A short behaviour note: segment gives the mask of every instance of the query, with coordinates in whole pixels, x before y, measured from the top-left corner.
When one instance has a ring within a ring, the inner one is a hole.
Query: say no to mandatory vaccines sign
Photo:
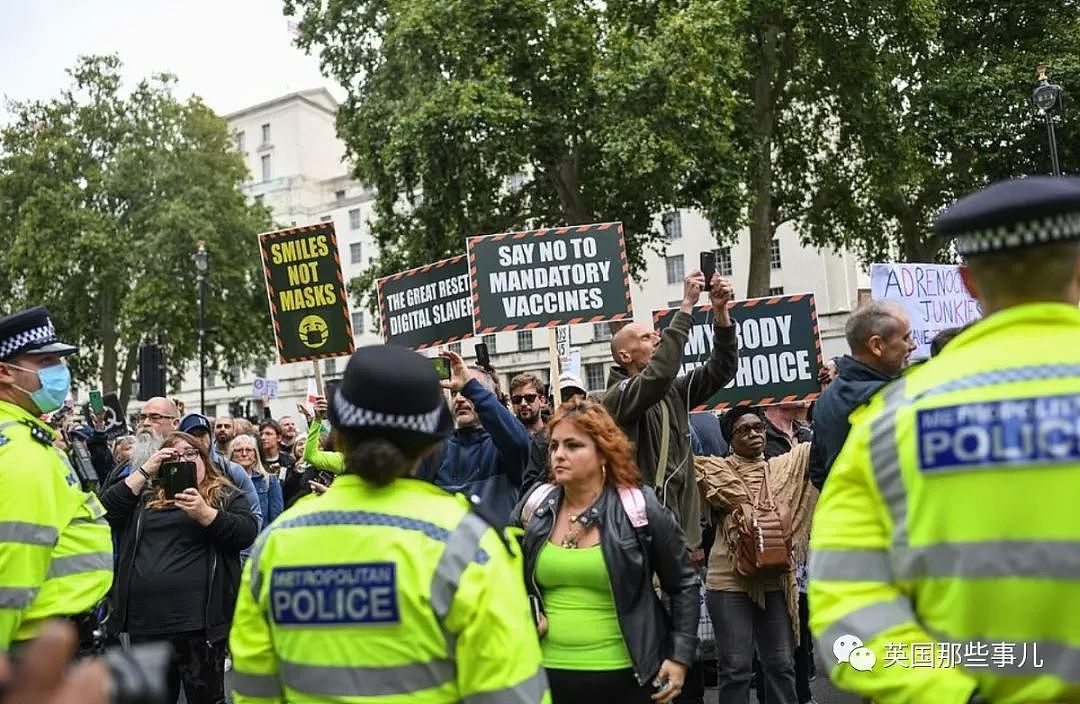
[[[474,330],[476,334],[488,334],[493,332],[626,319],[632,317],[627,259],[621,223],[602,223],[472,237],[467,242],[473,306]]]
[[[815,302],[812,294],[792,295],[742,300],[731,303],[729,309],[738,340],[739,356],[738,368],[734,379],[695,410],[721,409],[739,405],[764,405],[817,398],[821,391],[818,379],[822,358]],[[713,346],[713,320],[711,306],[701,306],[693,312],[694,321],[683,355],[683,374],[708,360]],[[653,312],[654,324],[658,332],[669,326],[678,309],[665,309]]]
[[[282,363],[306,361],[351,354],[354,349],[353,335],[333,222],[259,234],[259,243],[277,349]]]
[[[415,349],[421,349],[459,341],[473,335],[472,304],[470,296],[468,266],[465,254],[379,279],[377,288],[382,336],[385,342]]]

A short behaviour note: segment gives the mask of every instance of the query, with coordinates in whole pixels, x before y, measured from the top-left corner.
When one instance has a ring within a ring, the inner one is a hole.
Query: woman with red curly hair
[[[528,589],[532,598],[554,704],[568,704],[613,701],[628,704],[673,701],[680,692],[696,650],[699,609],[698,579],[690,564],[685,539],[673,515],[658,501],[651,488],[643,487],[630,442],[601,403],[582,401],[563,404],[549,424],[549,481],[534,488],[515,509],[514,521],[525,529],[524,554]],[[665,610],[653,586],[654,576],[671,601],[671,616]]]

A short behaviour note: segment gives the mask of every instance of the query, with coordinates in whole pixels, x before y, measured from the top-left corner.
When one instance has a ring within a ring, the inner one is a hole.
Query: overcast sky
[[[124,63],[124,74],[128,88],[144,77],[164,70],[178,75],[178,94],[182,99],[193,93],[201,95],[211,108],[223,114],[293,91],[326,86],[341,100],[343,93],[319,73],[317,59],[294,47],[280,0],[0,0],[0,94],[7,99],[27,100],[52,98],[68,83],[67,68],[73,66],[78,56],[93,53],[117,53]],[[0,105],[0,124],[8,120],[7,108]]]

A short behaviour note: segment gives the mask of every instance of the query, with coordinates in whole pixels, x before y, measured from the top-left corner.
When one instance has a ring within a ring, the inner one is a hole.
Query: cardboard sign
[[[382,336],[385,342],[417,350],[459,341],[472,336],[473,330],[467,259],[464,254],[380,279],[376,283],[380,314]]]
[[[889,300],[900,304],[907,312],[911,322],[912,337],[918,346],[911,356],[912,359],[927,359],[930,355],[930,343],[939,332],[947,328],[961,327],[982,318],[981,309],[977,301],[970,296],[963,284],[959,266],[911,263],[871,264],[871,292],[873,300]]]
[[[695,410],[721,409],[733,406],[764,405],[816,399],[821,390],[817,378],[822,365],[821,345],[814,296],[810,294],[791,295],[735,301],[729,305],[730,314],[736,329],[739,347],[739,365],[735,378]],[[694,309],[694,322],[684,352],[682,373],[686,373],[707,361],[712,351],[713,337],[713,319],[711,305],[705,305]],[[678,309],[665,309],[653,312],[654,325],[658,331],[668,327]]]
[[[621,223],[605,223],[472,237],[468,241],[469,267],[472,291],[474,330],[476,334],[627,319],[632,317],[628,269]]]
[[[110,441],[129,433],[127,426],[123,409],[116,393],[103,394],[104,416],[104,428],[106,436]]]
[[[281,363],[308,361],[351,354],[354,350],[353,334],[334,227],[332,221],[316,225],[292,228],[258,235],[276,344]]]

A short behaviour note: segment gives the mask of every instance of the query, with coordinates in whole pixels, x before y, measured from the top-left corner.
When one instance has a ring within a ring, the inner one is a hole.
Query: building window
[[[716,267],[717,273],[725,277],[730,277],[733,273],[733,269],[731,251],[731,247],[723,247],[715,250]]]
[[[346,196],[346,190],[336,190],[335,193],[335,200],[340,201],[344,200]]]
[[[602,363],[593,363],[584,365],[586,378],[584,381],[588,391],[597,391],[605,389],[605,365]]]
[[[351,319],[354,336],[362,334],[364,326],[364,316],[362,311],[357,311],[351,313]]]
[[[771,269],[781,269],[781,262],[780,243],[778,238],[773,238],[770,247],[770,263]]]
[[[245,146],[245,133],[242,131],[235,133],[235,144],[237,152],[244,154],[246,151]]]
[[[490,334],[482,336],[482,341],[487,347],[489,355],[493,355],[497,353],[496,338],[496,334]]]
[[[593,328],[593,337],[594,341],[606,341],[612,339],[611,329],[609,323],[605,322],[594,323]]]
[[[270,143],[270,124],[268,123],[261,126],[262,144],[266,145]]]
[[[462,346],[461,342],[453,342],[448,345],[448,350],[460,356],[462,353]]]
[[[353,264],[358,264],[362,262],[362,243],[350,243],[350,262]]]
[[[238,383],[242,374],[242,370],[239,365],[235,365],[229,369],[226,384],[230,388]]]
[[[205,408],[205,415],[212,421],[218,416],[216,404],[207,404]],[[202,409],[198,410],[201,414]]]
[[[361,211],[358,209],[353,209],[348,212],[350,228],[352,230],[361,230]]]
[[[683,282],[685,277],[684,259],[684,255],[671,256],[666,258],[666,262],[667,280],[668,284],[679,284]]]
[[[771,296],[780,296],[784,294],[784,289],[782,285],[777,287],[770,287],[768,294]]]
[[[269,154],[261,156],[261,173],[263,181],[269,181],[271,177],[271,158]]]
[[[259,194],[254,197],[255,202],[259,204],[263,204],[264,202],[264,194]]]
[[[534,346],[534,338],[532,330],[519,330],[517,333],[517,342],[519,351],[525,351],[532,350]]]
[[[332,215],[325,215],[320,217],[320,222],[328,222],[332,220]]]
[[[337,362],[336,358],[331,358],[324,360],[324,374],[328,376],[336,375],[337,371]]]
[[[207,368],[205,372],[205,385],[208,387],[212,387],[216,385],[216,377],[215,373],[213,369]]]
[[[669,241],[680,239],[682,238],[681,215],[680,211],[672,211],[662,215],[661,221],[666,235]]]

